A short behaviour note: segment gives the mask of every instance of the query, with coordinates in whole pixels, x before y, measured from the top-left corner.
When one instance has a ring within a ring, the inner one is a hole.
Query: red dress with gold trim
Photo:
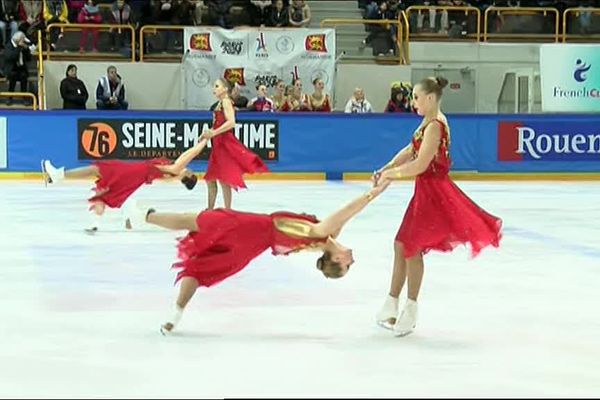
[[[308,95],[302,94],[299,100],[291,96],[287,96],[286,101],[281,105],[280,111],[285,112],[297,112],[306,111],[310,110],[308,104],[309,100]]]
[[[322,99],[315,99],[312,94],[311,96],[310,94],[309,100],[311,105],[311,110],[315,112],[331,112],[331,105],[329,97],[326,93]]]
[[[237,273],[243,269],[255,258],[271,247],[272,255],[287,255],[293,252],[317,247],[328,239],[324,238],[312,238],[308,236],[311,223],[318,223],[317,219],[313,216],[288,212],[278,212],[270,214],[258,214],[225,209],[217,209],[202,211],[196,218],[198,231],[189,233],[178,241],[178,257],[180,261],[172,265],[174,269],[179,269],[176,280],[186,277],[194,277],[201,286],[212,286]]]
[[[236,139],[232,129],[211,138],[211,144],[212,146],[207,168],[204,179],[208,181],[213,181],[217,180],[229,185],[236,190],[246,187],[243,177],[244,174],[252,174],[256,173],[269,172],[269,170],[260,157],[250,150]],[[213,122],[212,129],[216,129],[222,125],[226,120],[225,116],[220,103],[213,112]]]
[[[476,204],[452,182],[448,175],[451,162],[449,154],[450,137],[446,123],[435,119],[432,123],[439,123],[441,130],[441,141],[437,154],[426,170],[415,179],[415,190],[395,239],[403,244],[405,257],[407,258],[434,250],[445,252],[452,251],[457,245],[469,243],[472,257],[476,256],[483,248],[491,245],[498,248],[501,236],[502,220],[488,213]],[[426,126],[414,133],[412,138],[413,158],[416,158],[422,143]]]

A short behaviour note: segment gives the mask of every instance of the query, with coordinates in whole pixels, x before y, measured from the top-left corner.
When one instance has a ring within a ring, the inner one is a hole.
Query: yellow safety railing
[[[37,71],[38,69],[38,91],[39,107],[42,111],[45,109],[44,76],[43,53],[42,31],[38,29],[37,36],[37,48],[38,66]]]
[[[102,24],[90,24],[68,23],[69,24],[61,23],[51,23],[46,28],[46,32],[50,32],[51,29],[59,29],[63,32],[68,31],[73,31],[80,32],[85,29],[111,32],[116,30],[120,33],[125,30],[130,31],[131,49],[131,61],[135,63],[135,39],[134,28],[130,25]],[[52,52],[48,50],[46,53],[46,58],[50,60]]]
[[[474,39],[475,41],[479,41],[481,33],[481,13],[478,8],[469,6],[411,6],[406,9],[406,14],[410,15],[411,12],[420,13],[424,11],[428,12],[432,9],[437,11],[456,12],[463,12],[467,17],[471,14],[475,14],[476,18],[476,32],[467,34],[466,38]],[[437,33],[411,33],[409,37],[417,39],[420,38],[435,39],[436,41],[441,40],[452,40],[455,38],[449,38],[448,36]]]
[[[28,109],[30,108],[33,110],[38,110],[38,102],[36,96],[31,93],[21,92],[0,92],[0,98],[5,98],[3,97],[10,98],[16,97],[23,98],[28,98],[32,100],[32,105],[30,106],[23,106]]]
[[[404,62],[406,65],[410,64],[410,39],[409,37],[410,33],[409,20],[407,14],[403,11],[398,12],[398,18],[403,27],[403,31],[402,46]],[[399,46],[400,48],[400,43]]]
[[[382,25],[386,26],[395,25],[397,28],[396,38],[399,52],[397,53],[398,63],[403,64],[408,64],[408,55],[404,53],[407,48],[403,45],[404,36],[403,33],[404,30],[400,18],[396,20],[382,20],[360,19],[323,19],[320,24],[321,27],[336,27],[342,25],[363,25],[367,24],[372,25]]]
[[[600,42],[600,33],[592,34],[575,34],[567,32],[568,28],[568,24],[567,22],[570,16],[578,17],[584,12],[588,12],[594,14],[600,15],[600,8],[594,8],[591,7],[587,8],[568,8],[564,11],[563,15],[562,30],[562,41],[566,42],[569,40],[573,40],[591,42]]]
[[[486,42],[491,38],[517,40],[521,41],[526,40],[536,40],[553,38],[555,42],[559,42],[560,31],[559,30],[559,13],[557,9],[544,7],[502,7],[490,6],[485,10],[484,17],[484,31],[483,38]],[[545,33],[534,33],[530,34],[522,33],[488,33],[490,16],[491,13],[495,13],[501,18],[508,15],[521,15],[540,15],[544,17],[550,16],[554,16],[554,33],[549,34]]]
[[[166,31],[171,30],[179,30],[183,31],[187,26],[179,25],[144,25],[140,30],[139,34],[140,58],[140,62],[143,62],[145,57],[144,51],[145,47],[144,35],[148,33],[149,34],[155,34],[159,31],[162,30]]]

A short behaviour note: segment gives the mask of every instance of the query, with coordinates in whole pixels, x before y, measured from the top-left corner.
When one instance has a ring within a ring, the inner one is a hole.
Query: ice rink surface
[[[92,236],[82,232],[88,222],[86,198],[92,182],[68,182],[47,188],[40,182],[0,181],[0,397],[88,398],[93,397],[409,397],[544,396],[591,397],[600,395],[600,183],[516,182],[458,182],[459,186],[482,207],[504,220],[504,236],[499,249],[487,249],[473,261],[462,246],[450,254],[430,253],[425,259],[425,277],[419,300],[419,319],[415,333],[400,339],[375,324],[375,317],[388,291],[393,252],[393,239],[413,190],[412,183],[396,183],[345,227],[339,241],[354,249],[355,262],[346,278],[327,281],[315,267],[315,252],[276,258],[265,252],[241,273],[212,288],[200,290],[190,304],[175,334],[163,338],[158,328],[170,313],[177,291],[171,264],[176,260],[175,239],[183,234],[149,226],[126,232],[119,211],[108,211],[100,231]],[[368,182],[249,182],[250,189],[234,196],[234,208],[256,212],[287,210],[325,216],[367,189]],[[141,204],[163,211],[199,211],[206,206],[206,189],[201,183],[190,193],[179,184],[160,183],[143,187],[135,196]]]

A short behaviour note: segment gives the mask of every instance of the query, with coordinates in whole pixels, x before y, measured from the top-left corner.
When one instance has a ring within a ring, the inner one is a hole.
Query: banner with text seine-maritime
[[[78,160],[87,160],[109,159],[136,160],[164,157],[170,159],[175,159],[183,152],[195,144],[200,134],[211,126],[211,120],[120,119],[78,119]],[[277,161],[279,156],[279,120],[265,120],[238,121],[234,131],[237,138],[245,145],[266,161]],[[200,155],[197,159],[204,160],[208,159],[210,152],[210,144]]]

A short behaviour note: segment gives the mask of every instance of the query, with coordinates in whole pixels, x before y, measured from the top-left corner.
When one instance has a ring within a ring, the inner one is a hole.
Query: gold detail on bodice
[[[292,238],[308,239],[312,239],[311,243],[300,244],[289,252],[293,253],[306,250],[320,251],[320,244],[317,238],[313,238],[310,234],[312,226],[309,222],[291,218],[275,218],[273,221],[275,228],[279,231]]]
[[[321,107],[325,102],[328,98],[327,94],[322,94],[322,97],[319,99],[315,98],[313,93],[309,96],[309,100],[312,107],[312,109],[317,109]]]
[[[290,218],[275,218],[273,222],[277,230],[293,238],[311,238],[310,233],[312,226],[307,222],[296,219]]]
[[[440,120],[434,120],[429,123],[436,121],[442,122],[446,135],[442,135],[440,142],[440,148],[444,147],[446,157],[449,158],[450,136],[450,130],[448,125],[444,122]],[[425,131],[426,126],[419,126],[413,134],[413,139],[415,142],[419,142],[419,150]],[[418,152],[413,144],[412,151],[413,159],[417,158]]]

